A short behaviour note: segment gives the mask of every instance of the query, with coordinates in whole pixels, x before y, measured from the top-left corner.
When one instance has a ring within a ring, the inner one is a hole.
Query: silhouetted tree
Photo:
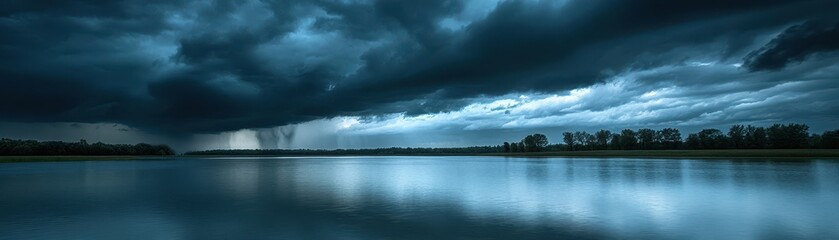
[[[701,144],[699,139],[698,134],[694,134],[693,133],[689,134],[685,142],[686,147],[689,149],[702,149]]]
[[[522,141],[526,146],[529,153],[530,152],[537,152],[541,151],[548,145],[548,141],[546,136],[542,134],[534,134],[526,136]]]
[[[619,134],[613,134],[612,133],[611,138],[609,145],[609,149],[616,150],[620,150],[622,145],[621,144],[621,135]]]
[[[773,148],[779,149],[802,148],[807,146],[808,138],[808,126],[804,124],[799,124],[791,123],[789,124],[775,124],[767,129],[767,135],[769,142]]]
[[[742,125],[732,125],[729,130],[728,133],[728,137],[731,143],[731,147],[734,148],[742,149],[743,148],[747,148],[746,141],[745,136],[746,138],[746,130],[744,126]]]
[[[538,147],[540,150],[548,146],[550,144],[546,135],[540,134],[536,133],[538,134],[533,134],[533,139],[534,145]]]
[[[578,131],[574,133],[573,137],[576,145],[578,149],[587,150],[589,150],[595,140],[594,141],[594,136],[584,131]]]
[[[657,138],[663,149],[677,149],[681,147],[682,140],[681,135],[679,130],[674,128],[664,128],[664,129],[657,131]]]
[[[503,145],[503,151],[506,152],[510,152],[511,150],[511,144],[510,146],[509,142],[504,142]]]
[[[510,144],[510,152],[518,152],[518,144],[514,142],[515,143]]]
[[[655,136],[655,131],[651,129],[647,128],[642,128],[644,129],[639,129],[637,133],[637,137],[640,149],[647,150],[653,149],[653,147]]]
[[[697,134],[699,141],[700,147],[698,148],[705,149],[721,149],[727,147],[727,138],[720,130],[716,129],[703,129]]]
[[[820,148],[822,144],[822,139],[821,135],[817,134],[811,134],[808,140],[808,148]]]
[[[636,134],[633,130],[629,129],[625,129],[621,131],[620,144],[621,142],[621,149],[625,150],[629,150],[637,148],[636,147],[637,140],[636,138]]]
[[[594,134],[596,142],[596,146],[595,149],[602,150],[603,150],[607,149],[609,141],[611,136],[611,132],[607,130],[600,130]]]
[[[593,134],[589,134],[587,133],[585,134],[584,135],[584,144],[586,147],[586,149],[591,150],[596,148],[597,142],[596,138]]]
[[[33,140],[22,140],[0,139],[0,155],[17,155],[21,156],[30,155],[173,155],[174,151],[169,147],[165,145],[159,145],[139,144],[135,145],[119,144],[107,144],[99,142],[89,144],[85,139],[78,142],[70,142],[50,141],[40,142]]]
[[[563,132],[563,142],[568,146],[568,150],[571,151],[575,151],[574,134],[570,132]]]
[[[826,131],[821,135],[821,139],[820,148],[839,149],[839,129],[831,131]]]
[[[761,127],[756,127],[749,124],[745,129],[745,138],[744,145],[748,148],[757,149],[761,149],[766,148],[767,144],[767,136],[765,128]]]

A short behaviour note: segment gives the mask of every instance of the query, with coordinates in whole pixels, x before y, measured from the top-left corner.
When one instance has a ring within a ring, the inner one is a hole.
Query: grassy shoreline
[[[656,158],[839,158],[839,149],[728,149],[724,150],[610,150],[576,151],[546,152],[516,153],[505,153],[489,154],[487,155],[500,156],[544,157],[633,157]]]
[[[61,155],[57,156],[0,156],[0,163],[30,162],[52,162],[75,161],[108,161],[121,160],[144,159],[148,159],[161,158],[158,156],[141,156],[125,155],[103,156],[95,155],[97,156],[77,155]]]
[[[272,155],[238,155],[234,154],[224,155],[186,155],[181,157],[204,158],[247,157],[280,157],[335,156],[497,156],[520,157],[598,157],[615,158],[630,157],[653,158],[834,158],[839,159],[839,149],[728,149],[726,150],[609,150],[575,151],[533,152],[501,153],[427,153],[405,154],[316,154],[308,155],[304,154]]]
[[[630,157],[645,158],[700,158],[704,159],[713,158],[790,158],[811,159],[816,158],[839,159],[839,149],[732,149],[728,150],[613,150],[579,151],[539,152],[511,153],[487,153],[465,154],[447,154],[443,153],[423,154],[377,155],[331,155],[327,154],[317,155],[199,155],[157,156],[132,156],[128,155],[110,156],[0,156],[0,163],[27,162],[89,161],[103,161],[149,159],[174,158],[213,158],[236,157],[283,157],[348,156],[496,156],[519,157],[587,157],[620,158]]]

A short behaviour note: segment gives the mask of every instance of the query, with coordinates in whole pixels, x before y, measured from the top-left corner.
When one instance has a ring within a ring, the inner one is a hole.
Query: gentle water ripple
[[[801,161],[618,159],[465,157],[330,157],[283,158],[180,159],[165,161],[114,161],[18,163],[0,164],[0,239],[395,239],[470,238],[527,239],[565,238],[589,239],[612,238],[649,239],[839,239],[839,162],[824,160]]]

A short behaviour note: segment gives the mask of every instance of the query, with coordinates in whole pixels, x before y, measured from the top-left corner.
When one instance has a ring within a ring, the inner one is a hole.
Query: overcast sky
[[[170,144],[180,151],[217,148],[358,148],[363,147],[492,145],[521,139],[524,135],[540,131],[559,143],[561,131],[609,129],[678,127],[685,133],[707,127],[724,128],[735,123],[762,125],[791,122],[809,123],[812,133],[839,128],[839,1],[691,1],[603,1],[471,0],[375,1],[371,0],[185,1],[78,0],[74,1],[13,0],[0,2],[0,137],[74,141],[80,139],[119,143],[150,142]]]

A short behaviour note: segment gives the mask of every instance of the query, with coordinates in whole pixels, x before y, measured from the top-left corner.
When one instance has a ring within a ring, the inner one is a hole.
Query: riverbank
[[[624,157],[655,158],[835,158],[839,159],[839,149],[728,149],[726,150],[610,150],[576,151],[532,152],[502,153],[422,153],[400,154],[334,154],[326,153],[304,154],[229,154],[207,155],[184,155],[183,157],[213,158],[236,157],[280,157],[333,156],[497,156],[520,157],[613,157],[617,158]]]
[[[367,154],[363,155],[349,154],[323,154],[301,155],[188,155],[168,156],[164,158],[213,158],[236,157],[280,157],[351,156],[497,156],[520,157],[588,157],[621,158],[631,157],[636,158],[798,158],[802,159],[821,158],[839,159],[839,149],[731,149],[727,150],[612,150],[578,151],[534,152],[512,153],[478,153],[472,154],[456,153],[452,154],[440,153],[394,154]],[[101,161],[163,158],[159,156],[139,156],[122,155],[118,156],[0,156],[0,163],[19,162],[43,162],[66,161]]]
[[[75,155],[70,156],[0,156],[0,163],[27,162],[48,162],[71,161],[100,161],[123,160],[128,160],[141,158],[145,159],[150,158],[158,158],[158,156],[134,156],[128,155],[106,156],[93,156]]]
[[[725,150],[607,150],[585,151],[534,152],[518,153],[496,153],[487,155],[500,156],[544,157],[638,157],[661,158],[839,158],[839,149],[727,149]]]

